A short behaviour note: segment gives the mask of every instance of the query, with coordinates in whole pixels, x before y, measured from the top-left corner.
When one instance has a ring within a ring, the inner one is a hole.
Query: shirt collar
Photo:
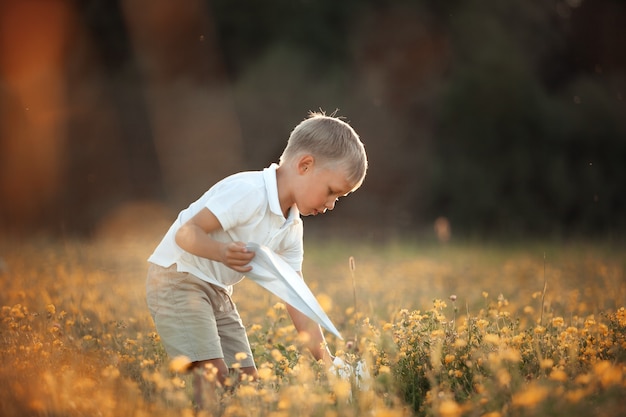
[[[268,167],[264,169],[263,173],[270,209],[273,213],[284,218],[280,204],[278,193],[276,173],[278,166],[275,162]],[[291,207],[286,221],[291,222],[298,219],[300,214],[296,207]]]

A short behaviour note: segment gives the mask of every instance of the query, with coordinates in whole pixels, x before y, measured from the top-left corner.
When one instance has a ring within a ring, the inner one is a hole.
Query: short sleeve
[[[208,195],[205,205],[218,219],[224,230],[232,229],[238,225],[247,223],[266,205],[264,193],[248,181],[242,180],[231,180],[221,182],[215,185]]]

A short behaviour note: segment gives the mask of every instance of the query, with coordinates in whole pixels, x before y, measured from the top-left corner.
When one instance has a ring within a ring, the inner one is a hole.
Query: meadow
[[[512,245],[392,241],[378,244],[346,241],[311,241],[306,244],[304,275],[310,287],[346,340],[327,336],[330,347],[352,367],[363,361],[369,376],[340,378],[299,349],[300,342],[280,301],[248,280],[236,286],[234,297],[247,328],[260,375],[259,381],[239,380],[235,374],[220,391],[207,393],[213,400],[205,411],[194,412],[189,375],[181,371],[178,361],[165,355],[144,302],[145,260],[156,242],[152,238],[90,241],[36,239],[24,241],[0,239],[0,416],[29,416],[281,416],[443,416],[622,416],[626,405],[626,258],[623,246],[594,243],[528,243]]]

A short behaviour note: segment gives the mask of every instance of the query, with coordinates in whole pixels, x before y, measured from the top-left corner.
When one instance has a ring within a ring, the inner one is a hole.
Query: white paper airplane
[[[321,307],[311,291],[299,274],[280,257],[267,247],[250,241],[246,246],[248,250],[255,252],[255,256],[249,264],[253,268],[246,276],[316,322],[342,340],[343,338]]]

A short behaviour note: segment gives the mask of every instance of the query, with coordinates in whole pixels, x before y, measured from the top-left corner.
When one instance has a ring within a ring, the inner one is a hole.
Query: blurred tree
[[[64,67],[67,47],[76,23],[74,12],[70,4],[64,1],[46,2],[26,0],[18,2],[0,2],[0,108],[0,230],[35,229],[46,225],[46,218],[56,218],[55,201],[57,195],[61,190],[66,173],[64,167],[64,151],[67,145],[67,121],[68,101]]]
[[[468,2],[456,11],[456,17],[451,22],[455,60],[440,115],[437,146],[434,155],[428,213],[448,215],[454,227],[472,233],[535,235],[601,233],[626,226],[624,197],[614,189],[626,187],[626,178],[617,161],[626,158],[624,134],[623,102],[614,100],[607,89],[607,79],[581,77],[579,67],[559,68],[560,78],[554,86],[551,67],[557,68],[549,54],[554,50],[556,57],[568,56],[568,51],[563,49],[570,30],[563,21],[576,11],[558,2],[515,2],[505,5],[494,2]]]
[[[65,64],[65,76],[70,110],[67,116],[67,147],[64,151],[66,176],[63,191],[56,200],[63,214],[59,222],[67,233],[92,234],[102,220],[119,207],[135,199],[147,200],[163,198],[163,188],[144,96],[144,85],[130,46],[128,32],[122,17],[119,2],[104,0],[74,3],[81,29],[81,36],[74,36],[67,48],[67,58]],[[49,219],[52,227],[58,227],[54,219]]]
[[[242,168],[241,136],[221,55],[217,45],[209,11],[202,0],[179,3],[133,0],[124,2],[96,0],[77,3],[63,0],[47,1],[1,2],[0,48],[2,91],[0,154],[0,229],[18,233],[42,230],[89,233],[96,229],[98,223],[117,207],[138,199],[162,199],[178,208],[188,203],[219,178]]]
[[[224,68],[210,10],[202,0],[191,0],[176,3],[164,0],[129,0],[123,2],[123,11],[129,30],[132,47],[145,83],[145,98],[167,198],[174,207],[184,207],[226,174],[234,172],[242,168],[241,135],[232,99],[228,78]]]
[[[0,229],[10,224],[63,225],[71,229],[88,230],[115,206],[134,199],[155,199],[179,208],[224,175],[242,168],[258,169],[277,159],[293,126],[311,110],[323,109],[345,115],[361,135],[370,154],[370,172],[362,190],[340,204],[350,206],[321,222],[333,228],[410,232],[427,227],[440,215],[449,218],[454,233],[537,235],[615,233],[626,230],[626,171],[620,166],[626,158],[626,56],[622,51],[626,38],[626,3],[622,0],[458,0],[443,2],[431,0],[288,0],[191,0],[177,3],[161,0],[24,2],[2,2],[0,112]],[[42,19],[45,8],[57,10]],[[22,35],[19,49],[12,40]]]

